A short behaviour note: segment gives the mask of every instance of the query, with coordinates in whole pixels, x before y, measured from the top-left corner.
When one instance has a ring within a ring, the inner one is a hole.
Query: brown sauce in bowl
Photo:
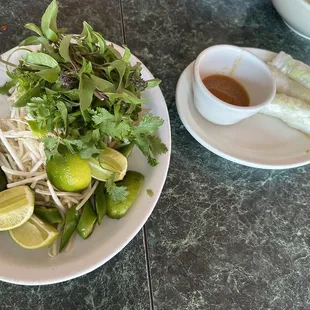
[[[206,88],[215,96],[219,99],[227,103],[237,106],[250,106],[250,101],[249,96],[247,92],[243,86],[238,82],[232,78],[228,76],[217,74],[208,76],[202,80]]]

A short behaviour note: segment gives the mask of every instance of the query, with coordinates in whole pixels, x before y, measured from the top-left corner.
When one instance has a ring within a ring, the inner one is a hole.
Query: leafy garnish
[[[124,201],[129,194],[129,193],[126,187],[124,186],[118,186],[114,183],[114,179],[115,175],[114,174],[107,180],[106,184],[106,188],[107,192],[110,196],[112,200],[119,201]]]
[[[151,113],[144,115],[141,119],[139,126],[137,127],[135,131],[135,135],[144,134],[152,134],[156,133],[159,127],[163,125],[164,122],[163,119],[162,119],[158,117],[154,117]]]
[[[53,0],[46,10],[41,20],[41,28],[43,33],[46,37],[49,40],[53,42],[57,42],[58,38],[57,19],[58,10],[58,6],[56,0]]]
[[[158,85],[161,81],[157,79],[146,81],[142,78],[141,72],[142,68],[140,63],[132,65],[130,61],[131,52],[125,45],[123,56],[112,44],[108,45],[102,35],[94,30],[88,23],[84,22],[81,35],[66,34],[64,29],[58,28],[57,23],[58,6],[57,1],[53,0],[46,10],[41,20],[41,27],[29,22],[24,26],[34,34],[20,43],[24,45],[40,45],[40,50],[33,52],[27,50],[18,64],[13,71],[6,73],[12,80],[0,87],[0,93],[8,94],[12,86],[16,99],[14,107],[26,107],[30,127],[33,131],[45,144],[45,151],[47,159],[58,155],[64,149],[72,153],[77,153],[84,158],[96,157],[108,144],[116,148],[121,145],[130,143],[136,144],[148,160],[149,164],[153,166],[157,164],[156,155],[166,152],[167,148],[156,134],[159,128],[165,122],[161,118],[154,116],[150,113],[143,115],[142,104],[147,101],[141,94],[144,90]],[[117,187],[111,178],[107,185],[108,191],[116,200],[126,196],[126,190],[122,187]],[[9,59],[3,61],[0,57],[0,62],[10,65]]]
[[[72,37],[72,35],[68,35],[64,36],[60,43],[59,48],[59,54],[61,55],[65,62],[69,62],[71,61],[69,47],[70,49],[70,44]]]
[[[146,191],[148,195],[148,196],[153,197],[154,196],[154,192],[150,189],[146,189]]]
[[[158,136],[150,135],[141,135],[135,138],[135,142],[144,155],[147,156],[148,162],[151,166],[155,166],[159,163],[155,157],[157,155],[166,153],[168,150],[165,144],[161,142],[161,140]]]
[[[12,87],[16,85],[16,81],[15,80],[11,80],[7,82],[4,85],[0,86],[0,94],[5,95],[9,95],[9,91]]]

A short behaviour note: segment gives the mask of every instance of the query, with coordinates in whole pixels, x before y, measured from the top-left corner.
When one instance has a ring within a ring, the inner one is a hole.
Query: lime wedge
[[[13,229],[23,224],[30,218],[34,211],[34,195],[31,189],[27,186],[20,186],[9,189],[0,192],[0,231],[8,230]]]
[[[13,240],[22,247],[28,249],[36,249],[48,246],[58,237],[59,233],[56,228],[49,224],[44,222],[36,216],[32,215],[28,221],[22,225],[14,229],[9,231],[10,234]]]
[[[115,177],[114,181],[118,181],[123,179],[126,173],[128,164],[127,159],[123,154],[111,148],[107,147],[101,152],[97,158],[92,158],[88,159],[91,170],[92,177],[98,180],[103,181],[107,181],[111,176],[111,175],[115,173]]]

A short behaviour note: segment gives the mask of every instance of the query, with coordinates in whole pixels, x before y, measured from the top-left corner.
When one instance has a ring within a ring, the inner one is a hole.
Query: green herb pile
[[[157,165],[156,155],[167,152],[167,148],[156,134],[159,127],[163,124],[163,120],[149,113],[141,116],[142,105],[145,101],[140,94],[145,90],[156,86],[161,82],[156,79],[146,81],[142,79],[140,62],[132,66],[129,60],[131,56],[130,50],[124,45],[125,53],[122,55],[87,23],[83,22],[83,32],[79,35],[65,34],[65,30],[57,28],[57,20],[58,6],[55,0],[48,7],[41,20],[41,28],[29,22],[25,27],[35,32],[37,36],[31,36],[21,42],[20,46],[35,45],[40,45],[40,49],[35,52],[30,50],[22,58],[17,66],[12,65],[9,60],[0,59],[4,63],[15,67],[13,71],[7,73],[11,80],[0,88],[0,93],[8,95],[8,90],[15,86],[17,95],[14,107],[26,107],[31,129],[36,132],[45,133],[41,139],[44,143],[47,159],[59,154],[64,148],[72,154],[78,154],[83,158],[96,157],[106,146],[105,142],[107,137],[118,145],[134,143],[148,159],[148,163],[153,166]]]

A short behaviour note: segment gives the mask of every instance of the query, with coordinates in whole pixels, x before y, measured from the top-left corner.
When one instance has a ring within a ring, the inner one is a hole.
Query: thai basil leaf
[[[33,88],[29,90],[23,95],[15,102],[14,107],[23,107],[27,105],[27,104],[31,99],[31,98],[39,96],[41,89],[40,85],[38,85]]]
[[[81,110],[83,111],[89,108],[91,104],[93,97],[93,93],[95,89],[95,85],[94,83],[87,75],[83,74],[82,73],[80,80],[79,88],[80,106]]]
[[[42,36],[43,35],[39,27],[32,23],[28,23],[24,26],[27,30],[28,29],[36,33],[40,36]]]
[[[61,56],[65,61],[65,62],[69,62],[71,61],[70,57],[69,48],[72,37],[72,35],[67,35],[61,40],[59,48],[59,53]]]
[[[31,36],[27,38],[20,43],[19,46],[37,45],[41,44],[40,37],[35,36]]]
[[[109,67],[110,73],[111,76],[111,71],[115,69],[118,72],[119,76],[119,83],[117,89],[119,90],[122,84],[122,82],[127,66],[127,64],[122,60],[115,60],[114,63],[113,61]]]
[[[97,76],[93,75],[91,75],[91,79],[94,81],[95,87],[99,90],[103,92],[115,92],[115,88],[114,84],[106,80],[102,79]]]
[[[48,67],[51,68],[59,67],[58,63],[55,59],[48,55],[44,53],[38,52],[28,52],[30,53],[26,53],[23,57],[24,61],[28,64],[30,64]]]
[[[114,102],[118,100],[123,100],[124,102],[131,103],[136,105],[141,104],[146,102],[147,100],[143,98],[139,98],[137,97],[132,93],[126,90],[125,90],[121,93],[106,93],[106,94],[111,102]]]
[[[101,54],[105,54],[104,53],[107,47],[106,43],[104,39],[100,33],[94,32],[93,33],[93,34],[96,38],[98,42],[99,47],[99,51]]]
[[[19,46],[37,45],[41,44],[48,54],[54,58],[55,60],[59,62],[63,60],[62,59],[55,51],[53,47],[53,46],[50,45],[48,40],[46,38],[42,37],[40,37],[32,36],[27,38],[19,44],[21,45]]]
[[[9,95],[9,91],[11,87],[12,88],[17,82],[17,80],[11,80],[7,82],[4,85],[0,86],[0,94],[5,95]]]
[[[161,80],[159,79],[151,79],[153,80],[148,80],[147,82],[147,86],[146,88],[148,89],[153,88],[157,86],[161,83]]]
[[[122,60],[128,62],[131,56],[131,53],[129,48],[125,45],[123,45],[124,50],[125,50],[124,54],[122,58]]]
[[[54,83],[58,79],[60,70],[59,67],[54,67],[56,68],[44,69],[40,71],[35,73],[37,74],[45,80],[51,83]]]
[[[84,37],[84,41],[87,45],[91,51],[93,51],[93,47],[92,43],[95,43],[95,40],[93,34],[93,29],[88,23],[84,21],[83,24],[83,30],[81,34],[81,37]]]
[[[49,40],[55,42],[59,39],[58,38],[57,31],[58,33],[57,24],[57,20],[58,8],[57,1],[53,0],[48,7],[42,17],[41,22],[41,28],[43,33],[46,37]]]
[[[84,73],[88,73],[88,74],[92,73],[93,69],[92,71],[92,66],[91,62],[88,62],[84,57],[83,59],[82,66],[79,72],[79,75],[82,75]]]
[[[107,49],[109,51],[113,54],[113,56],[117,58],[117,59],[121,59],[122,58],[120,53],[114,48],[113,44],[112,44],[108,46]]]

